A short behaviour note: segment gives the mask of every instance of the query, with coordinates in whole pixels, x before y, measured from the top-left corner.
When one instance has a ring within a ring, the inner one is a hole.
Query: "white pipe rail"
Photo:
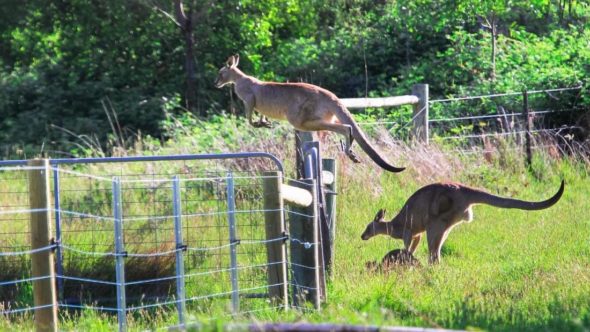
[[[340,100],[344,106],[350,109],[355,109],[371,107],[388,107],[399,106],[409,104],[417,104],[419,101],[419,97],[412,95],[405,95],[401,96],[386,97],[374,98],[341,98]]]

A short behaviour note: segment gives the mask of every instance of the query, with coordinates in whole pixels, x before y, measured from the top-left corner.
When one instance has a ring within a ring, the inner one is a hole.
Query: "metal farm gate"
[[[16,273],[0,273],[0,309],[2,316],[34,314],[36,324],[52,324],[57,309],[96,311],[117,313],[120,330],[125,330],[127,314],[142,314],[163,308],[178,310],[178,326],[185,326],[187,309],[201,318],[223,315],[240,313],[297,306],[302,296],[319,304],[320,297],[325,298],[322,263],[317,209],[319,172],[308,180],[290,180],[291,184],[304,190],[284,184],[283,167],[278,158],[266,153],[223,154],[6,161],[0,163],[0,263]],[[317,151],[311,151],[307,168],[319,170]],[[23,291],[32,286],[34,303],[19,300]],[[55,269],[39,270],[44,258],[55,259]],[[44,231],[35,226],[44,218],[52,219]],[[309,207],[291,208],[282,202],[294,201]],[[295,234],[289,234],[287,221],[298,219],[292,229]],[[37,195],[44,190],[51,194],[44,200]],[[39,289],[50,289],[56,285],[53,303],[51,291],[44,292]],[[297,254],[302,250],[312,252],[303,258]],[[302,227],[307,227],[311,234],[302,234]],[[43,189],[43,172],[45,176],[48,188]],[[46,232],[39,241],[37,232]]]

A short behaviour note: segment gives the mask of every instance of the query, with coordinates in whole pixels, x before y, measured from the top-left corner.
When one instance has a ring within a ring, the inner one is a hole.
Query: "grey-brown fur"
[[[501,197],[457,183],[437,183],[428,185],[415,192],[407,201],[397,216],[387,223],[384,219],[385,215],[385,209],[379,210],[372,222],[370,222],[361,236],[364,241],[376,235],[383,234],[398,239],[403,239],[405,248],[410,254],[414,253],[425,231],[427,235],[429,254],[429,263],[436,263],[440,262],[440,249],[453,227],[463,221],[470,222],[473,216],[472,206],[476,204],[486,204],[502,208],[511,208],[527,210],[538,210],[547,208],[558,202],[564,192],[564,180],[555,195],[545,201],[537,202],[531,202]]]
[[[280,120],[286,120],[298,130],[307,131],[318,131],[325,130],[339,133],[346,138],[345,152],[353,161],[358,162],[358,158],[354,154],[350,148],[355,139],[369,157],[382,168],[392,172],[401,172],[404,168],[395,167],[388,163],[375,149],[368,141],[350,113],[335,95],[331,92],[315,85],[303,83],[286,83],[264,82],[243,73],[237,67],[240,58],[236,55],[229,57],[225,66],[220,69],[215,84],[218,88],[233,83],[235,92],[244,103],[246,115],[250,124],[256,127],[269,127],[270,123],[266,120],[265,116]],[[259,112],[262,116],[258,122],[252,122],[253,111]]]

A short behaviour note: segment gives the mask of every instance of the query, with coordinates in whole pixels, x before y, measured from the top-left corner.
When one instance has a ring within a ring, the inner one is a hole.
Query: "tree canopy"
[[[320,1],[316,0],[224,1],[105,0],[101,1],[80,0],[26,1],[6,0],[0,8],[0,146],[44,146],[70,152],[77,135],[91,137],[102,145],[114,133],[141,133],[160,138],[165,112],[189,111],[203,117],[229,111],[231,99],[228,90],[217,90],[212,83],[219,68],[229,55],[239,53],[243,71],[263,79],[282,81],[302,81],[320,85],[343,97],[396,95],[409,93],[412,83],[429,83],[432,95],[439,96],[567,86],[585,84],[590,68],[590,4],[581,0],[487,1],[403,0],[394,1],[348,0]],[[181,4],[191,23],[189,31],[183,29],[175,14],[175,4]],[[187,58],[189,39],[194,48]],[[186,83],[195,85],[187,90]]]

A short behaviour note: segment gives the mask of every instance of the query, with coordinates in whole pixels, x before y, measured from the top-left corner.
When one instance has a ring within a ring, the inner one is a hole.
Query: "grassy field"
[[[545,153],[536,153],[532,169],[527,169],[519,152],[501,151],[490,158],[480,153],[460,154],[450,148],[394,146],[382,141],[382,150],[388,148],[388,158],[409,169],[401,174],[384,174],[367,160],[360,166],[340,158],[337,232],[334,271],[328,283],[328,300],[319,312],[283,311],[264,310],[251,314],[233,318],[234,322],[327,322],[370,325],[395,325],[502,331],[575,330],[590,330],[590,218],[588,214],[590,191],[589,165],[580,158],[565,157],[556,159]],[[483,188],[495,194],[529,200],[542,200],[554,194],[562,177],[566,182],[565,192],[560,202],[549,210],[537,211],[506,210],[485,206],[474,207],[474,222],[460,225],[453,230],[442,250],[442,264],[428,266],[426,240],[422,242],[416,254],[423,267],[397,267],[385,273],[367,271],[364,263],[380,259],[389,250],[402,247],[402,241],[379,236],[363,242],[359,236],[379,208],[387,208],[389,218],[393,217],[412,193],[425,184],[441,180],[452,180]],[[109,331],[116,328],[116,317],[86,311],[76,316],[62,315],[62,330]],[[162,311],[141,313],[129,317],[130,331],[176,325],[175,312]],[[206,330],[218,330],[231,319],[224,308],[215,308],[208,311],[189,311],[190,320],[202,323]],[[28,330],[32,328],[30,315],[18,318],[0,320],[0,330]],[[250,149],[273,150],[267,146],[257,146]]]
[[[561,201],[551,209],[533,212],[506,210],[485,206],[475,207],[473,223],[460,225],[453,230],[442,250],[442,264],[417,268],[398,268],[387,274],[365,272],[361,262],[379,259],[389,249],[402,247],[402,243],[385,237],[374,238],[365,243],[360,240],[360,233],[379,208],[388,208],[391,218],[402,205],[407,197],[421,185],[404,177],[386,176],[382,178],[383,194],[372,196],[354,190],[340,199],[341,215],[339,222],[338,236],[348,240],[337,242],[337,266],[330,294],[334,307],[326,310],[333,313],[350,311],[345,320],[389,325],[436,326],[448,328],[479,328],[489,330],[581,330],[590,326],[590,261],[590,219],[585,213],[590,193],[590,182],[584,170],[576,170],[567,163],[558,163],[553,170],[554,174],[541,181],[526,173],[503,174],[502,178],[483,178],[474,182],[473,173],[460,175],[455,180],[478,185],[500,194],[532,200],[540,200],[552,195],[558,188],[560,175],[566,179],[566,191]],[[427,260],[426,243],[422,243],[417,255],[424,264]]]

